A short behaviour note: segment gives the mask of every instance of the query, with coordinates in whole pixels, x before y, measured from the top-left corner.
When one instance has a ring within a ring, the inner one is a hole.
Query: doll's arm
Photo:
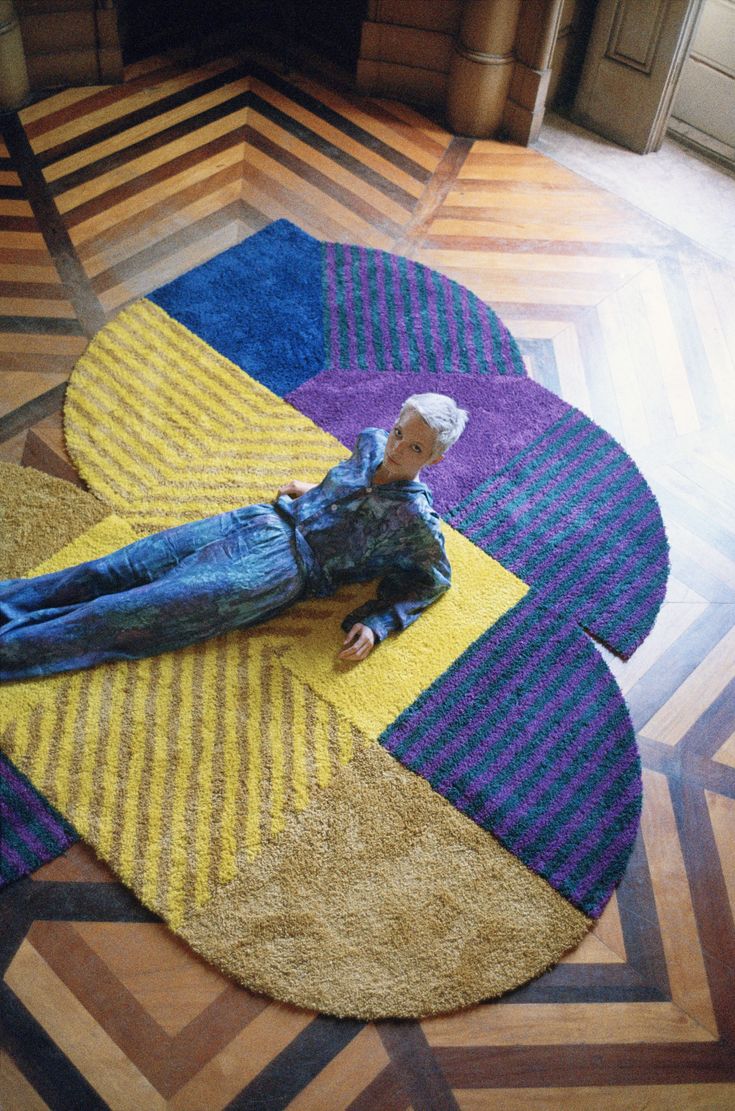
[[[317,483],[309,483],[297,480],[292,480],[278,489],[278,496],[288,496],[295,500],[317,486]]]

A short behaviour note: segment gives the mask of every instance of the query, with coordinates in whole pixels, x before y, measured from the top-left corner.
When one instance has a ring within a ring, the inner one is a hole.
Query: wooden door
[[[669,123],[669,131],[682,141],[735,168],[735,0],[706,0],[692,45],[691,51],[684,65]]]
[[[687,56],[703,0],[602,0],[597,10],[573,112],[574,118],[584,126],[634,151],[645,153],[659,148],[664,136],[673,98],[684,61]]]

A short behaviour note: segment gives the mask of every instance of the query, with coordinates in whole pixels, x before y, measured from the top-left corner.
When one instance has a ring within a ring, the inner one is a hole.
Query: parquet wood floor
[[[358,98],[303,76],[287,79],[229,58],[187,69],[163,56],[132,66],[123,86],[67,90],[3,118],[0,166],[0,457],[76,480],[63,446],[60,415],[65,379],[89,335],[125,304],[284,215],[317,236],[397,250],[465,282],[496,309],[518,337],[533,377],[585,411],[623,443],[641,466],[661,502],[673,552],[669,593],[653,633],[628,664],[609,659],[630,705],[643,757],[645,800],[641,833],[622,886],[584,944],[547,975],[497,1003],[425,1022],[347,1023],[281,1006],[237,988],[190,954],[80,845],[0,898],[0,1014],[3,1024],[0,1103],[13,1111],[41,1108],[297,1109],[301,1111],[445,1111],[692,1109],[725,1111],[735,1104],[735,271],[681,236],[531,149],[459,139],[402,104]]]

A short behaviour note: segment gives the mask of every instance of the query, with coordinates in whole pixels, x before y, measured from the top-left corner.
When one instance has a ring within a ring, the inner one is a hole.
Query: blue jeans
[[[140,658],[180,648],[227,631],[265,621],[305,595],[307,578],[297,551],[293,528],[269,506],[256,504],[153,534],[99,559],[31,579],[13,579],[0,583],[0,681],[11,681],[93,666],[103,661]]]

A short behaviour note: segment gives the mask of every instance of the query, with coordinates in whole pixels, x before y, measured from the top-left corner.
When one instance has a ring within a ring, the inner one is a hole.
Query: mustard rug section
[[[97,334],[74,368],[65,397],[64,424],[67,447],[79,471],[92,490],[128,519],[140,535],[244,505],[273,501],[278,487],[293,477],[316,482],[349,452],[333,437],[235,366],[150,302],[141,300],[123,312]]]
[[[275,624],[244,634],[234,633],[186,650],[147,660],[106,664],[93,669],[0,687],[0,742],[5,752],[147,905],[176,928],[192,907],[203,905],[220,884],[227,883],[283,831],[288,813],[302,811],[366,740],[330,706],[281,667],[278,658],[288,640],[304,635],[303,618],[296,612]],[[42,573],[97,557],[135,539],[129,523],[110,515],[33,570]]]
[[[378,745],[365,747],[303,815],[290,818],[284,837],[181,926],[182,937],[226,973],[276,998],[337,1015],[373,1019],[436,1014],[500,995],[542,972],[582,939],[593,923],[536,875]]]
[[[66,481],[43,474],[36,469],[0,462],[0,579],[21,577],[30,569],[61,548],[77,535],[109,514],[109,507],[96,498]]]

